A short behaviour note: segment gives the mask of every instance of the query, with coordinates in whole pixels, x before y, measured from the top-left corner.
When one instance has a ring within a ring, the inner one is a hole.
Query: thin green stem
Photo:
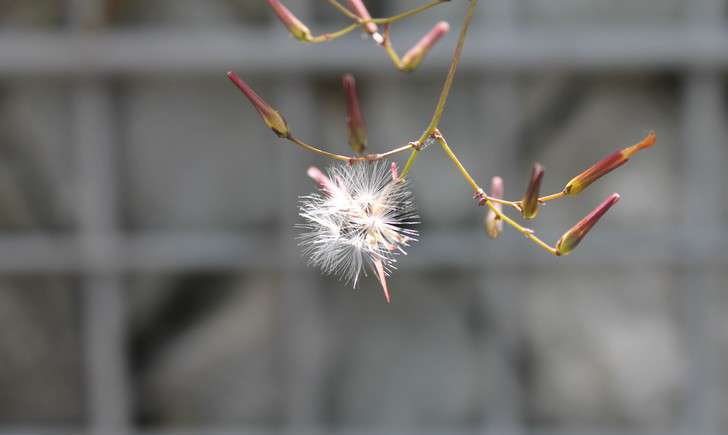
[[[306,42],[315,43],[321,43],[331,41],[338,38],[346,35],[354,30],[359,27],[359,23],[354,23],[338,31],[324,34],[317,36],[312,37],[306,40]]]
[[[330,4],[343,14],[347,16],[349,18],[354,20],[358,22],[360,21],[360,18],[346,7],[342,5],[336,0],[328,0]]]
[[[403,66],[401,60],[399,56],[396,52],[391,43],[390,31],[390,27],[387,23],[384,28],[384,34],[383,36],[384,40],[382,45],[397,69],[399,70],[403,70]]]
[[[377,161],[408,150],[413,148],[414,144],[412,143],[398,147],[383,153],[378,153],[359,156],[347,156],[329,152],[309,144],[291,134],[284,138],[306,150],[335,160],[344,161],[351,163],[369,161]]]
[[[415,159],[418,153],[417,149],[414,149],[409,158],[403,170],[400,175],[400,179],[404,179],[411,169]]]
[[[437,129],[433,134],[435,139],[439,142],[444,151],[457,167],[465,179],[470,185],[474,191],[480,194],[483,190],[474,179],[467,170],[452,150],[444,137]]]
[[[292,142],[304,149],[314,153],[322,155],[336,160],[345,161],[349,161],[352,159],[350,157],[329,152],[308,144],[294,136],[290,134],[285,138]]]
[[[426,11],[443,3],[449,2],[451,0],[433,0],[428,3],[396,15],[388,17],[363,20],[349,9],[336,0],[327,0],[331,5],[340,12],[349,18],[355,21],[360,25],[364,25],[369,23],[382,24],[390,24],[410,17]]]
[[[438,130],[435,130],[434,137],[440,144],[444,151],[457,167],[467,182],[478,195],[485,200],[485,204],[502,220],[520,232],[530,240],[553,255],[557,255],[557,250],[550,246],[535,235],[534,231],[519,224],[502,212],[499,208],[494,205],[493,198],[488,197],[460,161],[452,150],[444,137]]]
[[[437,128],[441,119],[448,96],[454,80],[461,57],[468,30],[471,24],[478,1],[479,0],[470,0],[470,4],[467,11],[449,69],[447,76],[445,81],[433,116],[427,129],[416,143],[422,144],[430,137]],[[416,147],[412,152],[405,168],[401,176],[403,178],[407,174],[418,154]]]
[[[429,3],[415,8],[397,15],[385,18],[377,18],[370,20],[363,20],[362,23],[365,24],[369,22],[372,22],[376,24],[389,24],[405,19],[423,12],[436,6],[440,4],[448,2],[450,0],[434,0]]]
[[[394,149],[387,152],[375,154],[376,158],[376,160],[382,159],[396,154],[406,151],[413,148],[413,143],[412,145],[411,143]]]
[[[539,202],[543,202],[544,203],[550,201],[559,199],[565,197],[567,194],[563,191],[558,193],[550,195],[549,195],[539,198]]]
[[[471,24],[478,1],[479,0],[470,0],[470,4],[467,11],[457,44],[444,85],[443,86],[435,112],[427,129],[420,138],[419,142],[426,140],[435,130],[438,126],[442,116],[460,61],[468,30]]]
[[[506,205],[512,207],[520,212],[522,211],[521,204],[520,206],[520,201],[509,201],[489,196],[486,195],[486,199],[487,199],[495,203]]]

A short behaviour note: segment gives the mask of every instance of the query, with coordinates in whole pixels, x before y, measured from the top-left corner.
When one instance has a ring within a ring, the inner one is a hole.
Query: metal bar
[[[301,427],[319,424],[322,398],[324,357],[321,337],[325,328],[321,323],[325,317],[322,312],[316,285],[311,274],[300,269],[300,259],[293,229],[297,219],[297,201],[301,191],[301,175],[305,173],[308,160],[291,148],[277,146],[274,157],[277,163],[278,195],[279,201],[277,210],[279,225],[277,251],[278,260],[287,267],[282,271],[280,285],[280,338],[279,347],[285,402],[285,428],[287,433],[298,434]],[[316,139],[317,125],[322,122],[313,109],[316,105],[313,83],[308,75],[294,77],[278,77],[276,81],[276,93],[283,113],[290,113],[300,135]],[[296,13],[305,21],[310,21],[313,14],[314,0],[300,1]],[[276,22],[273,29],[280,30]]]
[[[502,271],[494,273],[494,269],[482,269],[479,278],[481,311],[485,318],[493,319],[493,347],[485,351],[497,352],[499,393],[494,402],[485,402],[486,419],[480,433],[494,432],[514,435],[524,433],[523,426],[522,393],[517,374],[511,364],[518,338],[518,328],[520,292],[515,291],[523,281],[523,274]],[[485,130],[489,132],[487,143],[478,144],[481,159],[487,173],[507,178],[516,171],[518,152],[516,137],[518,124],[522,114],[518,96],[518,79],[511,74],[494,74],[484,79],[478,89],[481,110],[475,123],[487,123]],[[493,0],[486,3],[478,18],[483,28],[496,29],[503,35],[514,35],[517,25],[516,12],[519,2],[512,0]],[[490,263],[491,257],[481,255],[482,263]],[[481,210],[479,214],[484,215],[485,210]]]
[[[182,71],[186,74],[215,73],[233,68],[242,73],[264,73],[287,70],[294,67],[298,73],[328,72],[356,67],[358,72],[378,73],[389,61],[357,38],[330,43],[325,46],[303,46],[288,39],[278,31],[260,30],[240,30],[236,31],[202,32],[150,31],[144,32],[111,32],[92,36],[86,35],[35,33],[7,33],[0,37],[0,75],[50,75],[99,76],[130,74],[163,74]],[[728,68],[728,29],[712,30],[697,27],[693,29],[660,28],[648,29],[623,28],[596,28],[587,32],[572,30],[523,30],[508,33],[475,28],[470,39],[479,43],[470,45],[463,58],[463,71],[568,68],[578,70],[610,71],[631,70],[661,70],[702,66],[716,68]],[[449,60],[449,54],[443,50],[434,50],[420,69],[425,73],[440,73]],[[401,40],[416,40],[420,32],[404,31]],[[259,47],[276,44],[276,50],[263,50]]]
[[[80,237],[79,258],[86,274],[83,280],[84,296],[84,327],[88,400],[88,416],[93,433],[122,433],[128,423],[127,382],[123,347],[124,319],[120,296],[121,282],[114,267],[117,247],[114,234],[115,206],[111,134],[111,96],[103,83],[92,81],[77,83],[74,97],[76,154],[79,175],[78,180]]]
[[[117,259],[116,226],[116,204],[113,153],[113,121],[112,98],[107,84],[97,79],[83,80],[73,83],[74,134],[75,132],[79,211],[79,255],[84,268],[83,284],[84,296],[83,310],[84,348],[86,359],[87,416],[90,434],[124,434],[129,426],[129,399],[124,349],[125,319],[121,297],[121,280],[114,265]],[[97,0],[72,0],[69,4],[69,22],[75,37],[94,39],[94,30],[102,24],[103,1]]]
[[[518,327],[520,298],[521,292],[517,291],[528,277],[519,272],[496,271],[491,268],[483,268],[480,272],[480,296],[483,314],[486,318],[493,319],[494,331],[493,349],[488,349],[498,353],[500,375],[498,380],[500,388],[496,403],[486,403],[486,414],[490,414],[484,422],[482,433],[493,431],[506,434],[520,434],[524,432],[522,425],[522,393],[516,371],[511,366],[512,358],[518,339]],[[482,161],[479,166],[487,168],[485,172],[511,179],[510,175],[516,172],[518,156],[518,145],[516,140],[517,128],[522,111],[519,106],[517,79],[510,76],[497,74],[487,78],[479,88],[480,116],[474,123],[486,123],[490,139],[485,143],[478,144]],[[493,257],[482,252],[479,257],[482,264],[492,263]],[[501,13],[512,13],[511,7],[500,5]],[[508,22],[513,19],[509,16],[501,17]],[[478,212],[483,216],[486,210],[482,209]],[[482,231],[480,237],[486,238]],[[499,240],[491,242],[501,244]],[[486,8],[486,15],[491,16]],[[520,245],[523,241],[515,241]]]
[[[480,228],[461,230],[430,230],[412,249],[409,255],[397,265],[400,270],[415,270],[436,266],[465,270],[475,268],[491,268],[552,267],[557,264],[587,267],[596,263],[602,266],[625,266],[638,261],[645,265],[671,265],[675,262],[674,249],[686,268],[698,268],[727,265],[728,261],[724,251],[728,241],[728,231],[719,226],[701,227],[676,225],[668,228],[646,228],[638,230],[597,228],[574,254],[564,258],[554,258],[534,249],[516,235],[506,231],[502,240],[489,241]],[[117,251],[114,255],[104,254],[103,258],[93,260],[98,265],[92,266],[74,238],[62,236],[20,236],[0,235],[0,273],[55,272],[82,273],[98,269],[101,262],[104,269],[143,273],[156,271],[171,272],[182,270],[283,270],[287,267],[278,261],[274,235],[252,231],[248,232],[212,232],[196,233],[174,232],[151,232],[131,235],[118,241]],[[689,244],[700,246],[700,250],[689,255],[683,248]],[[489,259],[485,264],[481,260],[483,255]],[[478,208],[473,213],[482,213]]]
[[[248,428],[244,427],[232,429],[225,429],[205,427],[197,428],[162,430],[141,430],[132,432],[128,435],[279,435],[281,431],[274,429]],[[368,428],[342,427],[332,433],[339,435],[473,435],[473,431],[461,428],[423,429],[414,429],[410,430],[399,428]],[[580,429],[575,428],[551,429],[535,428],[528,435],[678,435],[672,431],[614,430],[595,428]],[[0,435],[75,435],[80,430],[39,428],[32,427],[14,429],[0,430]],[[296,432],[300,435],[311,435],[330,434],[332,431],[322,427],[305,427]],[[494,430],[484,433],[484,435],[511,435],[509,434]]]
[[[722,147],[724,135],[723,121],[726,114],[723,98],[722,74],[717,72],[697,70],[687,76],[685,85],[683,125],[684,142],[692,145],[685,149],[681,160],[684,165],[682,195],[685,199],[683,220],[697,226],[719,224],[722,210],[719,201],[709,200],[722,196]],[[719,349],[720,338],[719,329],[714,323],[721,316],[714,308],[720,304],[720,288],[716,280],[711,278],[709,265],[682,271],[678,284],[685,315],[686,343],[691,360],[688,375],[687,409],[682,424],[684,433],[721,434],[722,407],[720,354]],[[691,241],[678,248],[683,259],[698,251],[702,245],[697,241]]]

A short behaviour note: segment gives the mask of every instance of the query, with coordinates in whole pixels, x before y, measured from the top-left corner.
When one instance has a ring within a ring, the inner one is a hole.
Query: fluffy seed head
[[[366,275],[367,266],[379,279],[385,291],[385,296],[389,299],[384,278],[395,269],[396,255],[405,253],[405,248],[419,236],[413,226],[419,223],[411,192],[403,180],[393,179],[390,164],[385,162],[376,162],[351,165],[341,164],[329,168],[326,176],[315,167],[309,168],[309,175],[321,187],[319,192],[300,197],[300,215],[305,222],[296,226],[301,230],[300,241],[304,255],[308,257],[309,264],[320,268],[324,273],[336,275],[343,280],[356,286],[362,273]]]

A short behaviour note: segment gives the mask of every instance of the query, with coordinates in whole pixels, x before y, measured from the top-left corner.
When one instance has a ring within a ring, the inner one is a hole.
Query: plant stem
[[[385,18],[377,18],[370,20],[363,20],[363,25],[370,21],[376,24],[390,24],[400,20],[405,19],[423,12],[427,10],[440,4],[448,2],[450,0],[434,0],[429,3],[415,8],[397,15]]]
[[[539,198],[539,202],[546,202],[559,199],[565,197],[566,193],[563,191],[558,193],[550,195],[549,195]]]
[[[399,70],[403,70],[403,66],[401,60],[399,56],[396,52],[391,43],[390,32],[390,27],[388,24],[384,26],[384,34],[383,36],[384,40],[382,45],[397,69]]]
[[[359,156],[347,156],[329,152],[309,144],[296,137],[290,134],[285,138],[304,149],[311,152],[328,157],[335,160],[344,161],[351,163],[369,161],[377,161],[413,148],[414,144],[412,143],[398,147],[383,153],[378,153]]]
[[[498,209],[493,203],[494,199],[486,195],[481,187],[480,187],[460,161],[450,147],[443,135],[436,129],[433,136],[440,144],[444,151],[457,167],[467,182],[478,195],[484,199],[486,204],[498,217],[521,233],[536,244],[553,255],[557,255],[556,249],[550,246],[535,235],[533,230],[522,226]]]
[[[433,0],[426,4],[393,16],[389,17],[364,20],[358,16],[336,0],[328,0],[329,3],[340,12],[349,18],[355,21],[360,25],[364,25],[369,23],[382,24],[388,24],[405,19],[423,12],[431,8],[443,3],[449,2],[451,0]]]
[[[478,0],[470,0],[470,4],[467,11],[460,33],[447,76],[440,95],[434,114],[428,127],[417,142],[421,144],[430,137],[437,128],[441,119],[448,96],[454,80],[461,57],[468,30],[472,21]],[[402,173],[401,178],[406,176],[418,154],[418,151],[415,147]]]
[[[478,0],[470,0],[470,4],[468,8],[451,63],[435,112],[427,129],[420,138],[419,142],[426,140],[435,130],[438,126],[442,116],[454,79],[461,57],[468,30],[472,21]]]
[[[346,35],[352,31],[359,27],[359,23],[354,23],[338,31],[324,34],[307,39],[306,42],[313,43],[321,43],[331,41],[338,38]]]
[[[338,10],[349,18],[354,20],[358,22],[360,21],[360,18],[346,7],[342,5],[336,0],[328,0],[330,4],[336,8]]]
[[[299,139],[293,135],[289,134],[286,138],[287,139],[304,149],[314,153],[318,154],[337,160],[345,161],[349,161],[350,157],[329,152],[308,144]]]

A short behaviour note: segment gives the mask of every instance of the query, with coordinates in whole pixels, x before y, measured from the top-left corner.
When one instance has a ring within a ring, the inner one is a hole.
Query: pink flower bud
[[[278,0],[268,0],[268,2],[281,21],[295,38],[301,41],[309,41],[312,37],[309,29],[286,7]]]
[[[591,212],[573,227],[564,234],[559,240],[556,245],[556,255],[567,255],[577,246],[591,229],[612,206],[619,201],[621,195],[614,193],[605,200]]]
[[[530,181],[521,203],[522,210],[522,214],[525,219],[533,219],[537,217],[539,210],[539,202],[538,200],[542,181],[544,174],[544,168],[539,163],[535,163],[532,169]]]
[[[228,78],[232,81],[249,100],[255,109],[256,109],[267,125],[270,128],[280,137],[288,137],[290,132],[287,124],[282,115],[274,109],[253,91],[254,90],[234,72],[230,70],[227,74]]]
[[[349,5],[356,15],[357,15],[363,20],[371,20],[372,18],[362,0],[348,0]],[[375,35],[378,31],[378,26],[374,23],[370,23],[365,24],[365,30],[371,35]]]
[[[398,167],[396,162],[392,162],[390,166],[390,171],[392,178],[393,182],[397,182],[400,181]]]
[[[656,133],[650,132],[642,141],[630,147],[615,152],[609,155],[597,163],[568,182],[563,191],[569,195],[576,195],[584,190],[595,181],[610,172],[624,164],[635,154],[639,151],[651,147],[656,141]]]
[[[490,238],[495,239],[499,237],[503,230],[503,221],[494,210],[489,209],[484,220],[484,225],[486,232]],[[504,190],[503,181],[501,177],[496,176],[492,178],[490,188],[490,196],[497,199],[502,199]],[[502,211],[502,204],[498,203],[494,203],[493,205],[498,211]]]
[[[434,45],[449,31],[450,27],[447,22],[442,21],[436,24],[430,32],[428,33],[403,56],[402,61],[403,70],[409,72],[413,71],[420,65],[427,54]]]
[[[339,189],[320,169],[312,165],[307,171],[307,175],[315,182],[317,183],[320,188],[330,196],[335,195]]]
[[[362,114],[360,108],[355,79],[350,73],[343,76],[343,84],[346,96],[347,108],[347,115],[346,119],[347,123],[349,139],[349,143],[354,152],[362,154],[366,148],[367,142],[367,128]]]

